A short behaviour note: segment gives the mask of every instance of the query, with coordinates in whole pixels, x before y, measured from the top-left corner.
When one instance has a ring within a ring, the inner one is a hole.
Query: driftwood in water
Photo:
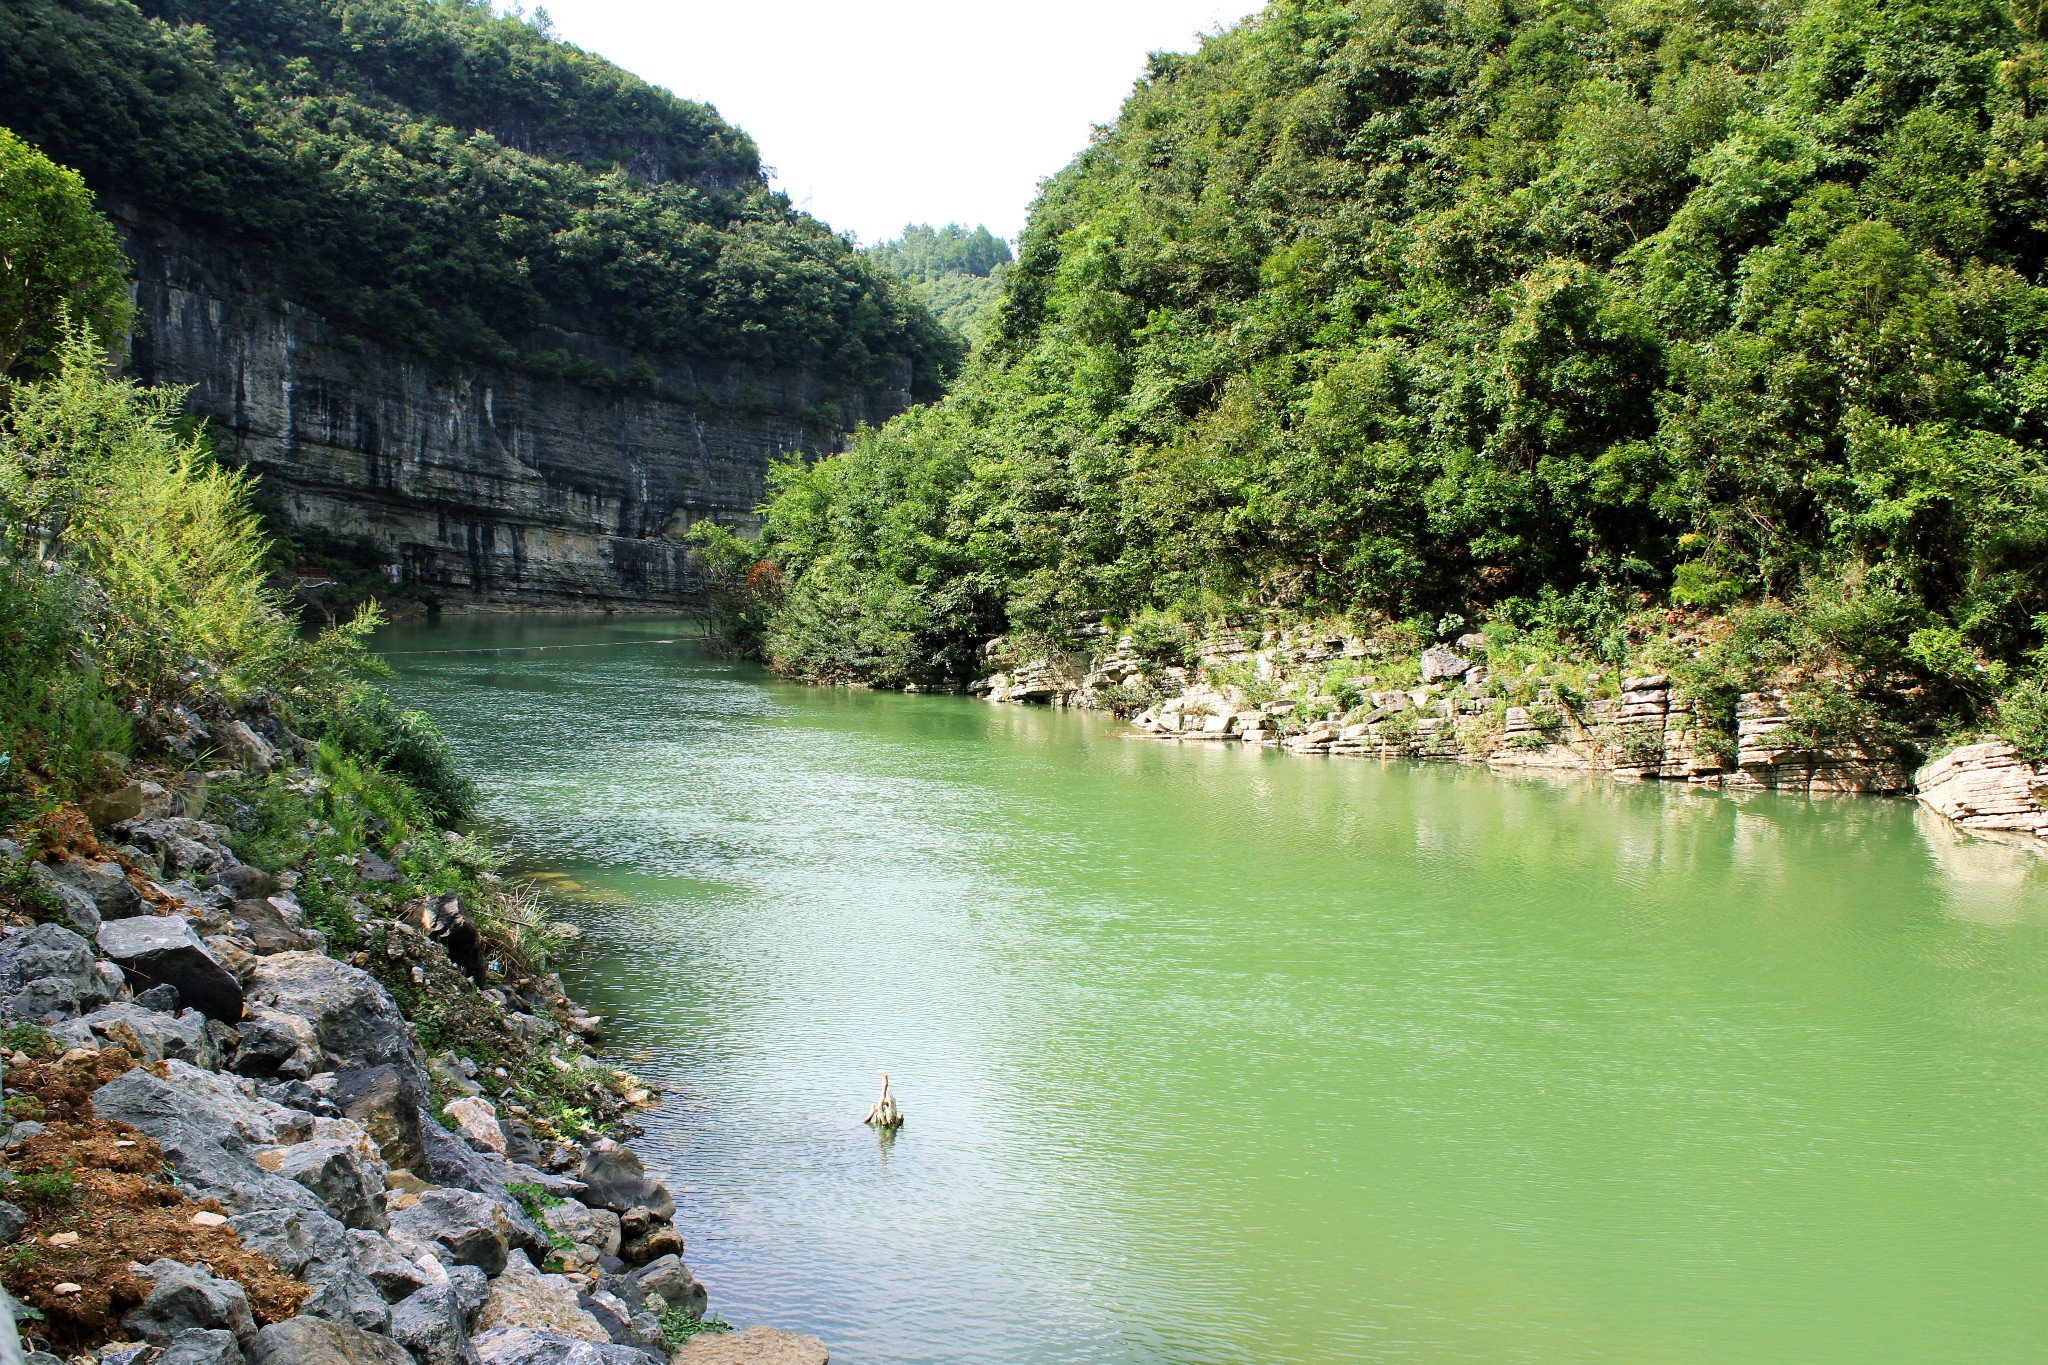
[[[868,1113],[864,1121],[868,1125],[891,1130],[902,1126],[903,1116],[897,1106],[891,1091],[888,1072],[880,1072],[882,1087],[880,1096]]]

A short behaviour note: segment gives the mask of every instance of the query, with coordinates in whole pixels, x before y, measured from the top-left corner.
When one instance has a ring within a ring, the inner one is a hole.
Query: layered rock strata
[[[257,472],[290,521],[368,545],[390,577],[458,606],[685,606],[698,589],[680,536],[697,519],[747,522],[761,499],[766,469],[780,455],[834,450],[856,423],[881,421],[910,405],[908,369],[879,389],[840,392],[805,370],[766,372],[739,365],[674,361],[655,366],[651,384],[611,392],[508,370],[437,367],[414,355],[362,343],[286,297],[259,262],[113,203],[135,271],[136,318],[129,368],[144,383],[191,386],[189,410],[212,424],[220,450]],[[597,336],[562,329],[529,339],[535,350],[554,350],[616,372],[650,361]]]

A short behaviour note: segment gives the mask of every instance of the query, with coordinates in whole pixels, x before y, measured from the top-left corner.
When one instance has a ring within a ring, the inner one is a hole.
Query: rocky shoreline
[[[824,1365],[817,1340],[758,1326],[735,1332],[708,1315],[708,1293],[685,1263],[673,1194],[621,1139],[637,1135],[629,1116],[658,1102],[655,1092],[598,1056],[603,1024],[453,894],[388,905],[351,897],[346,948],[315,926],[293,873],[270,874],[236,856],[237,823],[249,809],[225,791],[254,776],[317,787],[311,748],[258,699],[173,720],[207,736],[207,766],[179,767],[175,741],[87,811],[63,806],[0,841],[0,1046],[5,1046],[5,1125],[0,1127],[0,1241],[7,1243],[6,1278],[30,1365],[646,1365],[739,1360]],[[389,874],[373,852],[356,855],[367,884]],[[555,1098],[546,1114],[529,1101],[539,1088]]]
[[[2048,764],[2029,763],[2001,738],[1957,747],[1914,769],[1886,755],[1800,743],[1781,690],[1750,691],[1737,697],[1732,732],[1710,737],[1695,698],[1664,671],[1589,680],[1609,695],[1589,695],[1557,676],[1497,677],[1478,633],[1395,659],[1373,640],[1330,631],[1225,629],[1204,636],[1183,664],[1147,658],[1129,635],[1113,640],[1100,631],[1094,649],[1016,655],[1009,640],[990,640],[983,653],[996,670],[969,689],[994,704],[1038,704],[1110,710],[1128,718],[1137,737],[1180,743],[1237,743],[1303,755],[1456,762],[1503,770],[1531,769],[1598,774],[1625,781],[1676,781],[1724,790],[1910,796],[1969,834],[2014,838],[2048,854]]]

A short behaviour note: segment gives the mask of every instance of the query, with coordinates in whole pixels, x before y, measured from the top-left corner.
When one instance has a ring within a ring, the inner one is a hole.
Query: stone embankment
[[[238,860],[225,824],[209,819],[199,774],[143,775],[84,814],[68,807],[0,846],[12,890],[0,935],[0,1046],[6,1050],[5,1120],[0,1120],[0,1235],[31,1365],[324,1365],[636,1365],[735,1360],[823,1364],[821,1344],[764,1328],[698,1334],[708,1296],[685,1262],[673,1195],[614,1134],[636,1134],[626,1117],[656,1096],[592,1052],[603,1024],[570,1002],[557,975],[520,969],[500,946],[480,941],[456,898],[429,898],[384,918],[362,915],[357,950],[338,958],[298,901],[293,883]],[[466,1022],[508,1065],[484,1068],[450,1050],[429,1055],[386,980]],[[515,1068],[545,1068],[581,1123],[543,1120],[519,1101]],[[240,752],[267,764],[304,742],[248,732]]]
[[[1003,639],[985,650],[991,662],[1006,665],[970,689],[997,703],[1030,703],[1108,709],[1130,716],[1138,735],[1177,742],[1238,743],[1302,754],[1465,762],[1502,770],[1543,769],[1600,773],[1619,779],[1676,781],[1731,790],[1916,795],[1921,803],[1970,834],[2015,839],[2048,853],[2048,764],[2029,763],[2003,739],[1965,745],[1910,773],[1897,761],[1855,750],[1801,745],[1782,692],[1757,690],[1738,697],[1732,733],[1709,734],[1696,701],[1663,672],[1613,678],[1609,696],[1587,696],[1552,677],[1496,677],[1478,634],[1424,650],[1417,659],[1389,660],[1369,642],[1341,635],[1224,630],[1207,636],[1190,665],[1161,665],[1097,630],[1095,652],[1010,659]],[[1349,700],[1323,694],[1335,677]]]
[[[1145,735],[1175,741],[1244,743],[1297,753],[1478,763],[1497,768],[1577,770],[1633,780],[1673,780],[1733,789],[1886,793],[1910,791],[1910,776],[1898,763],[1856,751],[1817,749],[1794,742],[1782,694],[1761,691],[1740,696],[1732,735],[1708,737],[1692,700],[1662,672],[1611,679],[1610,696],[1589,695],[1549,676],[1497,677],[1485,659],[1483,637],[1471,634],[1408,659],[1385,658],[1370,641],[1339,635],[1221,631],[1204,639],[1194,666],[1159,666],[1139,657],[1127,637],[1090,656],[1041,656],[992,675],[972,688],[994,702],[1029,702],[1118,709]],[[997,641],[990,654],[1000,660],[1005,644]]]

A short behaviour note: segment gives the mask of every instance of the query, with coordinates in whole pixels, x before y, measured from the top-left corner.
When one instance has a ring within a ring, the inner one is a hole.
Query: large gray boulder
[[[427,1089],[404,1018],[386,990],[367,973],[317,952],[280,952],[259,959],[247,985],[248,1003],[267,1017],[299,1021],[301,1042],[318,1056],[316,1071],[391,1066],[415,1104],[426,1103]]]
[[[604,1207],[622,1215],[633,1208],[646,1208],[659,1220],[673,1219],[676,1204],[665,1186],[647,1176],[639,1157],[628,1148],[609,1139],[599,1139],[586,1150],[579,1175],[589,1188],[581,1201],[593,1207]]]
[[[419,1129],[425,1149],[426,1178],[435,1184],[478,1193],[492,1201],[502,1214],[508,1243],[544,1260],[550,1245],[546,1232],[531,1218],[507,1187],[513,1183],[534,1183],[553,1191],[552,1178],[528,1168],[515,1167],[491,1153],[479,1151],[438,1124],[422,1110]]]
[[[1420,660],[1420,671],[1421,681],[1426,684],[1463,678],[1472,667],[1470,662],[1445,646],[1435,645],[1424,651]]]
[[[508,1258],[508,1221],[499,1206],[487,1197],[467,1190],[436,1188],[421,1194],[415,1203],[390,1217],[394,1236],[439,1247],[455,1264],[475,1266],[491,1277],[502,1273]]]
[[[241,900],[234,903],[231,918],[235,931],[249,939],[258,955],[269,955],[289,951],[325,952],[327,945],[324,935],[306,926],[302,910],[292,898],[279,894],[260,899]]]
[[[335,1073],[333,1101],[343,1114],[363,1128],[377,1145],[387,1166],[425,1176],[428,1172],[420,1108],[406,1079],[395,1065],[351,1068]]]
[[[384,1331],[391,1315],[382,1294],[355,1263],[347,1229],[324,1212],[287,1209],[266,1209],[234,1216],[228,1223],[246,1246],[272,1258],[285,1272],[312,1286],[315,1292],[300,1309],[301,1315],[322,1318],[372,1331]]]
[[[583,1341],[536,1329],[515,1327],[498,1329],[478,1335],[472,1342],[482,1365],[665,1365],[660,1357],[618,1344]]]
[[[351,1257],[357,1267],[390,1304],[398,1304],[435,1280],[424,1269],[399,1251],[386,1236],[374,1231],[358,1229],[348,1231],[347,1238]]]
[[[152,1365],[247,1365],[235,1334],[224,1329],[194,1329],[179,1333],[167,1340]]]
[[[207,1271],[165,1258],[156,1259],[139,1273],[153,1283],[145,1303],[122,1320],[124,1328],[153,1343],[161,1344],[189,1330],[226,1330],[242,1341],[254,1335],[257,1329],[244,1289],[233,1281],[217,1278]]]
[[[243,992],[239,983],[182,916],[145,916],[110,921],[102,925],[97,937],[100,950],[121,967],[132,986],[140,991],[163,983],[176,987],[182,1000],[211,1018],[233,1025],[243,1017]]]
[[[388,1230],[385,1206],[385,1163],[368,1161],[351,1143],[328,1139],[316,1139],[256,1154],[258,1164],[310,1191],[329,1214],[349,1229]]]
[[[668,1353],[658,1319],[642,1311],[637,1312],[612,1293],[600,1288],[579,1296],[579,1305],[598,1322],[612,1342],[664,1356]]]
[[[416,1365],[406,1350],[394,1341],[347,1325],[303,1315],[263,1328],[245,1348],[246,1365]]]
[[[47,876],[54,881],[73,888],[88,897],[103,920],[111,920],[146,913],[140,895],[128,880],[126,870],[118,862],[71,859],[62,863],[40,865],[48,868]]]
[[[233,1093],[226,1078],[210,1075],[176,1061],[164,1063],[169,1079],[161,1079],[138,1067],[101,1086],[91,1098],[98,1118],[127,1123],[156,1139],[183,1184],[196,1195],[214,1197],[232,1212],[296,1208],[325,1216],[313,1195],[299,1185],[262,1168],[252,1159],[251,1149],[276,1145],[294,1129],[280,1127],[279,1116],[291,1114],[280,1107]],[[227,1088],[225,1094],[204,1082]],[[297,1117],[310,1126],[309,1115]]]
[[[97,973],[92,948],[81,936],[57,924],[43,924],[0,941],[0,1013],[9,1018],[54,1022],[75,1017],[109,1002],[114,997],[108,982]]]
[[[49,864],[33,863],[31,869],[44,886],[58,901],[63,924],[88,939],[96,933],[104,918],[92,897],[78,886],[61,879]]]
[[[609,1210],[592,1209],[577,1201],[569,1200],[544,1211],[543,1220],[550,1231],[566,1236],[574,1243],[594,1248],[600,1255],[615,1256],[619,1253],[621,1236],[619,1216]]]
[[[85,1015],[80,1021],[102,1045],[120,1046],[144,1066],[167,1059],[175,1059],[207,1071],[218,1069],[221,1059],[203,1015],[191,1008],[173,1015],[132,1002],[114,1002]]]
[[[464,1305],[454,1284],[443,1282],[427,1286],[403,1301],[392,1311],[391,1337],[409,1350],[418,1365],[479,1365],[478,1357],[470,1342]]]

